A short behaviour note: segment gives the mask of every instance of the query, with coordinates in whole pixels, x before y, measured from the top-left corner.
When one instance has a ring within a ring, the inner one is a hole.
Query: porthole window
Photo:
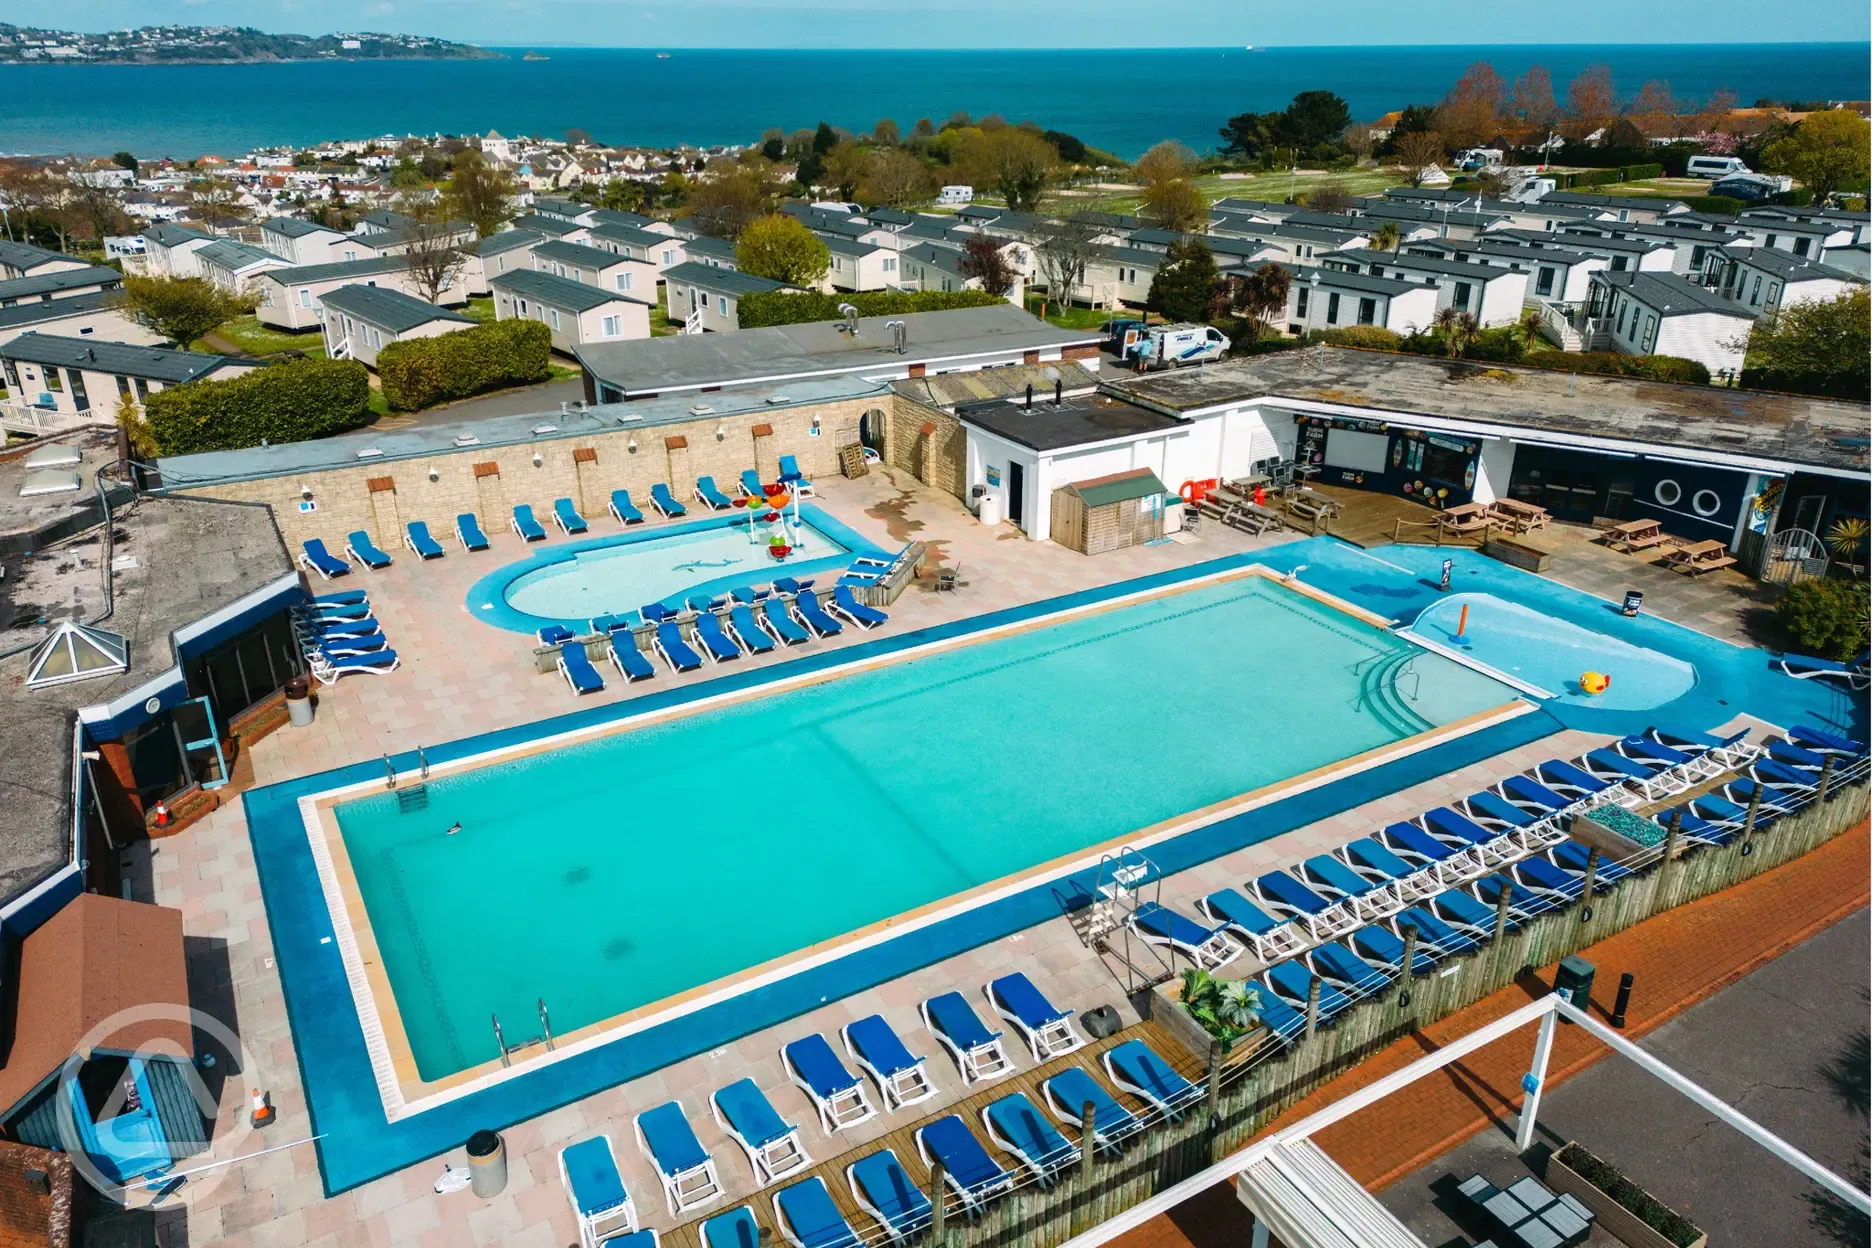
[[[1654,498],[1658,504],[1668,507],[1675,506],[1682,499],[1682,488],[1674,479],[1661,479],[1654,485]]]
[[[1692,509],[1700,516],[1708,518],[1715,515],[1721,507],[1721,499],[1714,491],[1707,489],[1701,489],[1694,494],[1691,503]]]

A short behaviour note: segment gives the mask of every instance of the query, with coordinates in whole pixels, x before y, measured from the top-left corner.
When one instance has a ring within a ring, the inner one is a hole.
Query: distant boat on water
[[[656,59],[670,59],[671,54],[667,52],[660,52],[656,54]]]
[[[549,61],[550,57],[537,51],[529,50],[522,58],[523,61]]]

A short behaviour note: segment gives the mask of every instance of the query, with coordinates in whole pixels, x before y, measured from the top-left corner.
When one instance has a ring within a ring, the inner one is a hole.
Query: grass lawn
[[[1301,196],[1323,185],[1334,185],[1353,195],[1381,194],[1388,187],[1406,184],[1408,180],[1398,169],[1359,169],[1333,172],[1311,170],[1203,175],[1195,181],[1210,202],[1228,197],[1280,202],[1292,195]],[[1056,194],[1051,204],[1063,210],[1135,213],[1142,195],[1142,187],[1123,191],[1099,190],[1065,190]]]
[[[493,323],[496,319],[493,296],[470,298],[464,306],[456,310],[480,323]]]
[[[681,323],[672,322],[668,316],[667,291],[665,286],[659,282],[656,304],[649,316],[652,336],[670,336],[680,333],[682,329]]]
[[[575,366],[562,364],[555,361],[549,364],[549,375],[548,382],[553,382],[582,377],[582,370]]]
[[[1095,309],[1072,306],[1064,308],[1048,302],[1045,320],[1056,327],[1073,330],[1097,329],[1108,320],[1128,314],[1104,309]],[[1039,296],[1029,296],[1026,311],[1038,316],[1042,300]]]
[[[214,332],[249,355],[262,356],[289,350],[303,351],[308,357],[322,358],[325,354],[322,335],[315,331],[296,333],[284,332],[260,324],[254,315],[248,314],[225,323]],[[197,349],[215,350],[212,346],[197,345]]]

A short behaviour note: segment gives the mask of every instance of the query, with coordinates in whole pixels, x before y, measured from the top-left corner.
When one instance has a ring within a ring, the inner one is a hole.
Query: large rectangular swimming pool
[[[433,1081],[497,1058],[491,1016],[530,1036],[542,1000],[563,1035],[994,882],[1088,855],[1158,824],[1512,701],[1506,686],[1261,576],[1239,575],[971,643],[888,660],[793,688],[647,722],[583,743],[517,756],[430,781],[426,808],[406,813],[395,792],[340,802],[333,813],[420,1078]]]

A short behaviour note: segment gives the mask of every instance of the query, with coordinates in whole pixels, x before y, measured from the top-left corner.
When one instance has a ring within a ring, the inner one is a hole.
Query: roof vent
[[[689,410],[692,415],[702,416],[714,414],[715,410],[711,405],[705,404],[697,404],[692,406]]]
[[[534,435],[542,435],[558,431],[558,426],[550,423],[543,423],[533,427],[531,431]]]
[[[452,440],[452,444],[457,447],[466,447],[480,445],[480,440],[477,435],[470,434],[458,435]]]
[[[765,401],[769,404],[775,405],[788,403],[791,402],[790,396],[781,393],[768,396]]]
[[[374,447],[361,449],[356,452],[356,458],[362,459],[380,457],[385,453],[380,448]]]

